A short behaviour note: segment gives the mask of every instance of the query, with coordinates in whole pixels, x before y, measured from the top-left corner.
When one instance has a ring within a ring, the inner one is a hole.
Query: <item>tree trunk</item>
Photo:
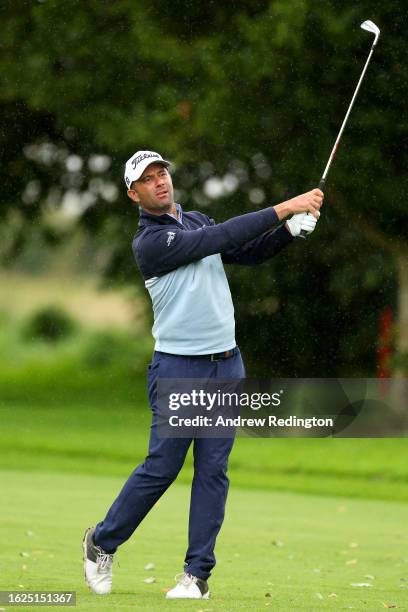
[[[391,387],[391,399],[393,410],[401,414],[403,413],[408,414],[408,252],[400,252],[396,257],[399,286],[398,299],[398,308],[396,324],[395,328],[396,340],[395,344],[397,360],[397,365],[395,369]]]
[[[399,286],[399,291],[397,329],[396,344],[397,354],[404,359],[404,363],[399,369],[401,375],[408,376],[408,253],[402,253],[397,257]]]

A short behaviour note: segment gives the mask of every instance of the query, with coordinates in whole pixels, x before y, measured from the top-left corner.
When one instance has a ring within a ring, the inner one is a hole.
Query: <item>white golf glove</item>
[[[317,221],[317,220],[312,214],[304,213],[299,213],[292,216],[286,223],[287,228],[293,237],[299,236],[302,230],[305,230],[308,235],[314,231]]]

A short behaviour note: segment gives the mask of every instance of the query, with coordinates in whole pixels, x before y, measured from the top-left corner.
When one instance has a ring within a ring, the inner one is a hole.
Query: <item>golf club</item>
[[[361,24],[361,28],[372,33],[375,37],[371,49],[364,67],[357,85],[346,115],[342,124],[327,164],[319,183],[318,188],[324,192],[326,179],[328,172],[336,154],[340,141],[342,135],[349,116],[366,71],[380,34],[380,29],[370,20],[366,20]],[[305,239],[308,233],[304,230],[302,230],[300,236]]]

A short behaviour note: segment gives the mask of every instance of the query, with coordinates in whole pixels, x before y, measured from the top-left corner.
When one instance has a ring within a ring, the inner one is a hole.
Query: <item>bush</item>
[[[122,332],[102,330],[94,333],[90,336],[86,343],[83,354],[84,364],[88,367],[94,368],[116,366],[124,366],[131,369],[137,369],[140,359],[140,351],[136,339]]]
[[[69,315],[60,307],[51,305],[43,307],[29,317],[23,328],[23,337],[30,340],[41,340],[49,342],[57,342],[73,335],[77,330],[77,324],[71,316]]]

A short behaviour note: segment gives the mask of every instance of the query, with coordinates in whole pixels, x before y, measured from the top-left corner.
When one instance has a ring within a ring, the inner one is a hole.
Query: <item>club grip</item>
[[[326,182],[324,178],[321,178],[318,185],[318,189],[319,189],[324,193],[325,186],[325,182]],[[307,237],[307,233],[305,230],[301,230],[301,232],[299,236],[300,237],[304,239],[308,238]],[[309,214],[308,212],[307,214]]]

